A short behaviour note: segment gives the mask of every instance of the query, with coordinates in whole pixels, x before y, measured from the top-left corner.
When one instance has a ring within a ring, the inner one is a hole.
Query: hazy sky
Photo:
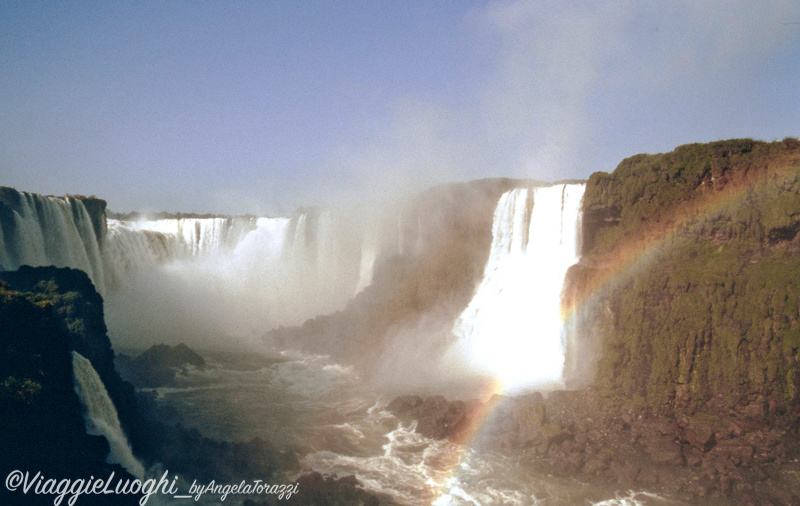
[[[214,1],[210,0],[140,1],[4,1],[0,2],[0,184],[38,193],[92,193],[107,199],[113,211],[154,210],[230,213],[285,213],[302,204],[324,204],[378,198],[401,191],[415,191],[440,182],[503,176],[545,179],[584,178],[596,170],[611,171],[621,159],[639,152],[666,152],[681,144],[737,137],[771,140],[800,135],[800,4],[796,0],[631,2],[465,1]]]

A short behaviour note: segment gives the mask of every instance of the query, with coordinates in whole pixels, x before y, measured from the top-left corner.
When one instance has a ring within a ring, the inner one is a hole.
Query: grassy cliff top
[[[689,144],[678,147],[672,152],[653,155],[639,154],[623,160],[611,174],[600,172],[593,174],[588,181],[584,202],[585,227],[583,248],[584,256],[600,257],[613,254],[620,245],[633,240],[651,240],[692,222],[701,214],[764,184],[790,185],[800,171],[800,141],[794,138],[787,138],[782,141],[768,143],[749,139],[737,139],[701,144]],[[762,216],[776,223],[799,213],[798,203],[784,200],[777,202],[754,202],[739,211],[745,213],[747,207],[773,208],[772,216]]]

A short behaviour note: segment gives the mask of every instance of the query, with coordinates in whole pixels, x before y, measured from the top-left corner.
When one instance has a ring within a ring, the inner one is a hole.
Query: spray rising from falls
[[[282,325],[295,325],[315,316],[340,310],[355,294],[359,280],[361,257],[361,237],[349,232],[338,216],[316,209],[308,209],[289,217],[162,219],[136,222],[108,220],[108,233],[103,246],[105,268],[113,289],[109,290],[108,326],[116,339],[133,343],[186,341],[187,336],[204,345],[220,336],[244,340],[257,339],[261,332]],[[144,328],[141,314],[149,315]]]
[[[184,218],[130,221],[108,219],[107,230],[102,246],[105,275],[109,291],[123,287],[139,274],[170,262],[201,263],[206,260],[232,254],[252,233],[261,238],[265,229],[274,230],[275,226],[270,226],[272,221],[286,221],[286,219],[237,217],[233,218]],[[264,251],[262,257],[268,259],[268,251]]]
[[[153,340],[184,338],[198,328],[219,335],[231,327],[239,337],[280,325],[298,324],[314,316],[340,310],[371,278],[374,258],[362,258],[365,241],[361,230],[343,217],[317,208],[302,209],[291,217],[239,217],[171,218],[131,221],[105,218],[105,202],[97,198],[44,196],[0,186],[0,271],[12,271],[23,265],[68,267],[84,270],[107,302],[108,323],[115,335],[126,339],[152,335]],[[136,318],[156,324],[135,332]],[[200,323],[212,314],[212,326]],[[179,323],[167,314],[179,315]],[[199,322],[187,327],[183,322]]]
[[[562,373],[565,357],[564,332],[560,306],[564,278],[568,268],[577,262],[579,253],[580,205],[585,186],[581,183],[529,189],[517,189],[503,194],[495,210],[491,251],[482,281],[469,305],[457,320],[453,330],[458,339],[454,352],[472,368],[501,380],[507,391],[528,388],[552,388],[562,386]]]
[[[87,432],[94,435],[102,435],[107,439],[110,449],[106,462],[119,464],[132,474],[140,479],[144,477],[144,469],[142,464],[134,457],[126,436],[121,427],[116,410],[99,376],[89,360],[73,350],[73,367],[75,382],[75,390],[85,409],[85,418]]]

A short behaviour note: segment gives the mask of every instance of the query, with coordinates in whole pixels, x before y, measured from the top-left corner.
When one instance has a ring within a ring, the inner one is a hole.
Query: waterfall
[[[289,289],[285,290],[286,297],[292,304],[304,306],[307,310],[303,318],[330,313],[344,308],[347,301],[357,293],[359,282],[363,230],[353,233],[349,230],[350,224],[340,216],[325,210],[311,208],[294,215],[287,229],[286,244],[280,263],[280,282]]]
[[[220,333],[234,326],[241,337],[278,326],[299,324],[311,317],[343,309],[355,293],[359,278],[361,234],[349,234],[348,223],[335,214],[315,209],[297,212],[293,217],[261,218],[238,217],[232,218],[166,219],[133,222],[109,220],[103,250],[108,276],[113,288],[109,293],[109,326],[116,337],[134,338],[128,332],[137,313],[152,314],[154,306],[159,308],[147,333],[169,338],[190,332]],[[208,319],[208,314],[214,323],[200,330],[188,322]],[[116,309],[125,307],[130,316]],[[166,314],[181,315],[179,320]]]
[[[86,429],[89,434],[105,436],[111,448],[106,462],[119,464],[136,477],[143,479],[144,475],[144,467],[134,456],[119,421],[117,412],[99,376],[89,360],[73,350],[73,367],[75,383],[74,388],[85,410],[85,417]]]
[[[233,249],[246,234],[257,227],[257,218],[241,217],[227,218],[217,217],[215,218],[186,218],[147,220],[136,222],[129,222],[129,226],[135,229],[160,233],[175,240],[188,254],[195,255],[215,254],[221,251]]]
[[[280,257],[284,250],[289,219],[281,217],[282,218],[257,218],[254,230],[244,235],[236,245],[233,252],[234,256],[240,259],[243,263],[250,264],[254,262],[273,262]]]
[[[102,236],[98,238],[93,221],[83,201],[77,198],[45,196],[0,187],[0,270],[14,270],[23,265],[69,267],[86,271],[98,291],[106,298],[146,273],[153,273],[170,264],[187,276],[192,271],[201,276],[211,276],[225,285],[241,285],[243,281],[232,277],[251,278],[259,291],[269,286],[276,292],[274,298],[279,305],[302,304],[311,311],[295,316],[302,319],[342,308],[359,287],[362,236],[344,231],[349,225],[329,212],[314,208],[300,211],[292,218],[220,217],[198,218],[175,218],[133,221],[105,219]]]
[[[0,268],[13,271],[22,265],[40,266],[51,265],[81,269],[88,274],[99,291],[103,291],[105,284],[101,251],[91,218],[82,201],[77,198],[45,196],[22,192],[14,192],[14,203],[10,205],[0,201],[0,208],[6,212],[10,218],[2,221],[0,229]]]
[[[196,258],[212,257],[232,253],[251,232],[255,232],[263,222],[269,218],[187,218],[129,221],[107,219],[108,231],[103,242],[103,262],[109,288],[118,288],[123,285],[138,273],[169,261],[191,261]]]
[[[184,246],[176,236],[139,228],[128,223],[116,220],[107,220],[107,233],[103,243],[102,251],[104,271],[106,275],[107,289],[114,289],[122,286],[136,273],[168,260],[179,258],[185,251]]]
[[[508,391],[531,387],[548,388],[563,386],[562,373],[565,358],[564,325],[561,314],[561,294],[566,270],[579,260],[580,203],[585,189],[584,184],[567,184],[529,189],[516,189],[502,195],[494,213],[492,246],[482,281],[468,306],[456,321],[453,331],[457,338],[456,353],[473,368],[500,379]]]
[[[359,273],[358,282],[356,288],[356,293],[360,292],[372,283],[375,263],[378,255],[379,245],[376,235],[372,230],[371,233],[365,235],[362,242],[359,266]]]

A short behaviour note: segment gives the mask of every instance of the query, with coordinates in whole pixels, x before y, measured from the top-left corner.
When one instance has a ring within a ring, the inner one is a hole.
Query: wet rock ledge
[[[417,432],[432,438],[462,441],[467,432],[476,429],[483,412],[490,408],[490,413],[479,430],[476,444],[488,449],[518,453],[538,471],[559,476],[570,476],[598,485],[650,491],[693,503],[729,504],[800,504],[800,448],[797,425],[786,419],[754,419],[730,413],[699,412],[692,415],[665,417],[627,407],[623,408],[601,398],[591,388],[578,391],[558,391],[545,396],[537,393],[516,397],[497,397],[485,404],[475,401],[448,401],[441,397],[402,396],[397,398],[387,407],[403,422],[417,421]]]

